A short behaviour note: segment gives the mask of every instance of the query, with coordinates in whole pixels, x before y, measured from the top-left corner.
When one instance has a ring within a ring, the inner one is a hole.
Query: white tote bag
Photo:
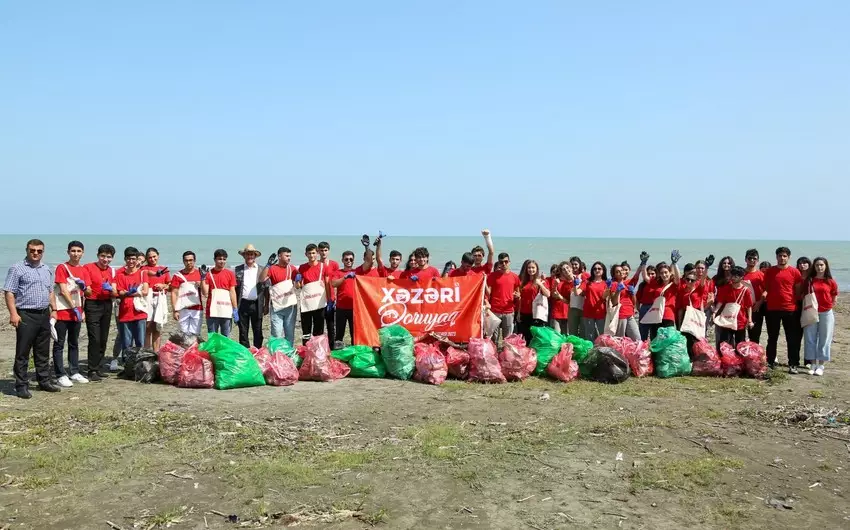
[[[210,292],[210,317],[215,318],[225,318],[229,319],[233,317],[233,307],[231,301],[229,290],[217,288],[214,277],[210,271],[209,277],[211,281],[213,288]]]
[[[76,307],[82,307],[82,297],[78,286],[75,281],[78,278],[75,278],[66,264],[61,264],[66,270],[68,277],[66,280],[66,285],[74,305],[69,305],[67,301],[61,292],[61,288],[58,284],[54,284],[55,305],[57,310],[72,310]]]
[[[148,301],[151,309],[148,313],[147,321],[162,325],[166,324],[168,317],[168,308],[167,301],[168,295],[164,292],[155,292],[151,289],[149,289]]]
[[[603,330],[603,334],[607,334],[612,336],[616,336],[619,324],[619,315],[621,308],[619,301],[616,305],[612,305],[606,301],[606,316]]]
[[[491,337],[498,330],[501,323],[501,319],[494,314],[491,310],[487,309],[484,313],[483,318],[484,322],[483,323],[484,337],[487,338]]]
[[[653,301],[652,305],[645,315],[640,319],[640,323],[645,325],[658,324],[662,322],[665,309],[666,300],[664,294],[666,291],[673,283],[668,283],[662,290],[659,296]]]
[[[294,284],[291,278],[291,266],[287,266],[287,278],[280,282],[271,286],[270,291],[270,299],[273,312],[293,306],[297,303],[297,297],[295,291]]]
[[[324,309],[327,305],[327,294],[323,274],[324,263],[320,264],[320,273],[318,281],[313,282],[303,285],[301,292],[300,306],[302,313],[320,309]]]
[[[138,296],[133,297],[133,304],[136,311],[142,312],[150,314],[151,310],[150,303],[150,299],[142,295],[143,288],[146,283],[144,280],[143,272],[139,270],[139,277],[140,281],[137,288]]]
[[[193,282],[189,282],[185,276],[182,273],[178,272],[174,275],[183,280],[178,289],[176,304],[174,310],[177,311],[191,307],[201,305],[201,298],[197,288]]]
[[[802,299],[801,327],[806,327],[819,322],[818,303],[810,283],[810,292]]]
[[[698,340],[701,340],[705,338],[706,324],[706,315],[704,310],[695,308],[690,303],[690,296],[688,296],[689,302],[688,306],[686,306],[682,324],[680,330],[683,333],[688,333]]]
[[[548,322],[549,316],[549,304],[548,297],[543,295],[542,291],[538,291],[538,293],[535,297],[532,303],[532,318]]]
[[[723,307],[720,313],[716,314],[713,320],[716,326],[732,330],[737,330],[738,324],[737,320],[741,307],[740,303],[742,300],[744,295],[750,292],[746,289],[743,289],[737,299],[735,303],[726,303]]]

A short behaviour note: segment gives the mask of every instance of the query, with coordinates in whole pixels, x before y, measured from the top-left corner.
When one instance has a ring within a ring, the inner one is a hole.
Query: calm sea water
[[[792,258],[824,256],[828,259],[834,276],[843,290],[850,289],[850,241],[796,241],[605,239],[502,237],[493,234],[496,252],[508,252],[511,256],[513,269],[517,270],[525,259],[535,259],[546,272],[550,265],[576,255],[581,257],[588,265],[597,260],[609,264],[626,260],[636,267],[640,252],[645,250],[651,254],[651,263],[663,260],[668,261],[671,249],[679,249],[683,256],[681,265],[714,254],[718,263],[723,256],[732,256],[736,263],[744,265],[744,252],[750,248],[758,249],[762,259],[772,261],[777,246],[788,246],[792,252]],[[160,263],[175,270],[182,267],[181,256],[186,249],[197,253],[198,263],[212,266],[214,249],[223,248],[230,254],[229,263],[233,267],[241,262],[238,250],[250,243],[263,252],[260,262],[282,245],[293,249],[293,263],[303,263],[303,250],[309,242],[329,241],[333,259],[339,261],[343,250],[353,250],[359,258],[363,254],[359,236],[235,236],[161,235],[49,235],[40,237],[46,244],[45,261],[52,265],[66,261],[67,242],[78,238],[87,247],[83,262],[94,261],[96,250],[101,243],[109,243],[117,248],[116,264],[123,264],[122,256],[125,246],[134,246],[143,251],[149,247],[157,247],[161,256]],[[441,270],[444,263],[449,260],[459,263],[461,254],[476,245],[484,246],[483,237],[395,237],[390,235],[383,241],[387,259],[390,250],[397,249],[406,257],[415,247],[423,246],[429,249],[432,264]],[[0,274],[4,279],[11,263],[23,259],[27,236],[0,235]]]

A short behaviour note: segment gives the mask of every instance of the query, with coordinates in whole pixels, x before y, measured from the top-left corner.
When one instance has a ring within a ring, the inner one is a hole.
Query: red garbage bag
[[[503,374],[497,357],[495,344],[489,339],[475,338],[471,338],[469,342],[469,355],[470,361],[469,380],[488,383],[502,383],[507,382]]]
[[[169,384],[176,384],[178,379],[179,369],[183,358],[186,352],[185,349],[169,341],[160,348],[157,354],[158,356],[160,375],[163,381]],[[197,348],[194,349],[197,353]]]
[[[736,377],[741,375],[743,368],[744,360],[735,350],[731,345],[723,341],[720,346],[720,352],[722,372],[723,376],[728,377]]]
[[[299,370],[299,380],[330,381],[343,378],[350,373],[350,367],[346,364],[331,357],[326,334],[312,337],[308,342],[305,348],[304,355],[304,361]]]
[[[468,352],[460,349],[450,346],[447,348],[446,359],[448,370],[448,374],[455,378],[463,380],[467,379],[469,374],[469,365],[470,357]]]
[[[765,349],[756,343],[748,341],[737,344],[737,350],[744,360],[744,372],[749,375],[756,378],[763,378],[767,376],[768,368]]]
[[[697,376],[721,376],[724,374],[721,359],[716,349],[704,338],[694,344],[692,354],[693,352],[694,360],[692,366],[692,375]]]
[[[536,366],[537,362],[537,356],[536,351],[532,348],[527,347],[524,339],[521,335],[513,334],[505,338],[503,348],[498,357],[499,362],[503,374],[508,381],[517,381],[525,379],[532,373]]]
[[[295,384],[299,378],[299,371],[290,357],[283,353],[271,354],[268,362],[266,366],[263,370],[264,379],[268,385],[277,386],[287,386]]]
[[[579,368],[577,362],[572,359],[573,353],[573,344],[564,342],[561,346],[559,351],[548,365],[546,370],[548,375],[563,382],[568,382],[577,378],[579,373]]]
[[[648,340],[640,342],[624,337],[622,338],[617,338],[622,349],[620,352],[626,359],[634,376],[638,377],[642,377],[654,374],[654,366]],[[609,346],[616,350],[618,346]]]
[[[267,348],[265,347],[259,349],[253,348],[249,348],[257,362],[264,375],[267,370],[268,365],[271,361],[271,354]]]
[[[594,346],[601,347],[610,347],[625,357],[624,350],[624,341],[635,342],[625,337],[617,337],[605,334],[606,335],[599,335],[594,342]]]
[[[179,370],[177,380],[177,386],[185,388],[214,388],[214,366],[207,352],[198,352],[196,343],[193,347],[195,351],[187,351],[182,360]]]
[[[443,383],[447,377],[448,373],[448,368],[445,356],[442,353],[437,346],[432,343],[424,342],[419,342],[414,345],[415,367],[413,379],[424,383],[438,385]]]

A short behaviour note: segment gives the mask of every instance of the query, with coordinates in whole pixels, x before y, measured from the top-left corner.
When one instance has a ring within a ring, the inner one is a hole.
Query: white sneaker
[[[811,365],[808,371],[808,374],[811,375],[815,375],[816,370],[815,369],[814,365]]]
[[[111,362],[109,367],[110,371],[118,371],[119,367],[117,358],[113,358]]]
[[[58,379],[57,384],[61,387],[67,388],[73,386],[73,384],[69,378],[64,375],[59,378]]]
[[[88,379],[81,374],[77,373],[70,376],[70,379],[75,382],[82,383],[88,383],[89,381]]]
[[[818,365],[815,371],[815,375],[818,376],[823,376],[824,372],[824,365]]]

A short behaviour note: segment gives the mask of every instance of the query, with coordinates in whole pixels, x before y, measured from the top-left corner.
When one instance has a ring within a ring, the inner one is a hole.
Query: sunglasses
[[[41,249],[27,249],[29,253],[39,254],[43,254],[45,250]]]
[[[757,256],[751,256],[746,258],[747,261],[758,261],[759,257]]]
[[[596,267],[591,270],[595,271],[602,271],[603,269],[599,267]]]
[[[343,261],[354,261],[354,258],[346,257],[348,258],[343,258]]]
[[[692,278],[686,278],[686,282],[689,283],[695,283],[696,281],[696,279]]]

